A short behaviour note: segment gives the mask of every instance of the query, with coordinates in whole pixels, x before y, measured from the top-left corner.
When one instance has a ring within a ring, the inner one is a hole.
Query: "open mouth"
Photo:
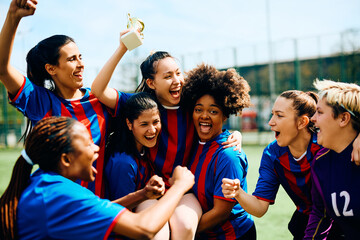
[[[151,141],[152,140],[156,137],[155,133],[154,135],[148,136],[144,136],[145,138],[146,139]]]
[[[281,133],[277,131],[273,131],[275,132],[275,138],[278,138],[280,134]]]
[[[180,90],[175,90],[177,91],[170,91],[170,93],[172,97],[176,98],[180,97]]]
[[[200,132],[204,133],[208,133],[212,127],[212,124],[208,123],[199,123],[200,128]]]

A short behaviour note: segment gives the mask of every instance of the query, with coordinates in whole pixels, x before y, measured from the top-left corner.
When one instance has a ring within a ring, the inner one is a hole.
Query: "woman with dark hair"
[[[88,131],[84,125],[74,119],[66,117],[50,117],[41,120],[36,124],[26,140],[24,149],[15,164],[9,185],[0,199],[1,217],[1,239],[106,239],[111,232],[133,238],[151,239],[169,219],[184,193],[190,189],[194,182],[194,177],[188,169],[180,167],[176,168],[171,180],[172,186],[157,203],[155,203],[152,207],[138,213],[132,213],[119,204],[121,199],[112,202],[99,198],[87,189],[73,182],[79,179],[93,182],[96,171],[92,164],[98,156],[99,147],[93,143]],[[38,164],[39,168],[30,176],[31,171],[34,164]]]
[[[118,112],[112,113],[92,94],[88,88],[83,88],[83,77],[84,65],[82,61],[82,57],[77,46],[72,38],[62,35],[55,35],[41,41],[34,47],[29,52],[27,56],[27,77],[25,77],[10,64],[10,59],[15,36],[18,25],[22,18],[34,14],[38,0],[13,0],[10,5],[6,19],[0,34],[0,79],[8,91],[10,102],[14,106],[28,118],[33,126],[40,119],[50,116],[67,116],[78,120],[83,123],[91,134],[93,140],[100,148],[99,157],[94,164],[98,173],[94,182],[89,183],[82,182],[83,186],[87,187],[99,196],[103,196],[104,192],[104,185],[103,176],[105,143],[108,125],[107,122],[110,117]],[[116,91],[118,102],[123,103],[129,96],[126,94]]]
[[[188,166],[195,176],[195,184],[192,189],[199,201],[203,211],[197,230],[198,239],[256,239],[256,229],[252,218],[234,199],[226,199],[222,193],[221,184],[223,178],[235,178],[240,179],[240,185],[246,191],[247,187],[246,178],[248,166],[248,162],[244,151],[238,152],[230,148],[224,149],[221,144],[228,139],[230,132],[223,129],[223,124],[230,114],[234,114],[241,113],[242,109],[250,106],[249,85],[233,68],[226,71],[219,71],[214,67],[203,64],[188,72],[183,89],[182,101],[187,110],[191,113],[197,134],[198,140]]]
[[[158,136],[161,130],[161,126],[160,115],[157,103],[149,93],[142,92],[133,95],[129,98],[124,107],[124,112],[121,118],[121,122],[113,125],[114,129],[107,146],[107,152],[111,153],[105,169],[105,176],[107,180],[108,188],[108,198],[111,200],[117,199],[136,191],[143,191],[143,196],[128,209],[138,212],[156,203],[157,199],[163,195],[165,191],[165,185],[162,179],[155,174],[152,163],[149,159],[149,148],[154,147],[157,142]],[[153,239],[169,239],[169,227],[167,223],[162,229]],[[146,183],[150,186],[156,187],[156,191],[146,191]]]

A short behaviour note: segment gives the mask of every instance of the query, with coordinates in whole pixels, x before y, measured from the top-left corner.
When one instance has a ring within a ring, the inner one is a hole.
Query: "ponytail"
[[[16,219],[17,209],[18,202],[22,193],[29,183],[30,176],[33,166],[26,161],[22,155],[17,160],[14,166],[10,182],[4,193],[0,198],[1,216],[1,226],[0,239],[17,239],[16,223]]]

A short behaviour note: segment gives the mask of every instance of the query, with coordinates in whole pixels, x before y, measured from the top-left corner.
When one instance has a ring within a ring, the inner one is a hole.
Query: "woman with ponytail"
[[[92,164],[98,156],[99,147],[94,144],[85,126],[72,118],[62,117],[50,117],[41,120],[36,124],[26,140],[24,148],[14,167],[10,183],[0,200],[1,216],[1,226],[0,239],[106,239],[111,232],[133,238],[152,238],[169,219],[183,195],[191,188],[194,182],[194,177],[189,170],[183,167],[176,168],[171,180],[172,186],[156,204],[138,213],[132,213],[119,204],[123,199],[118,199],[113,202],[99,198],[87,189],[73,182],[77,180],[93,181],[96,171]],[[34,164],[38,164],[39,168],[30,176],[31,171]]]
[[[61,35],[55,35],[41,41],[29,51],[26,58],[27,64],[27,77],[24,76],[10,64],[10,59],[17,28],[22,18],[34,14],[37,6],[37,0],[12,0],[8,12],[6,19],[0,34],[0,80],[8,91],[10,103],[28,118],[28,128],[26,132],[42,118],[50,116],[66,116],[74,118],[83,123],[91,134],[94,143],[100,147],[98,160],[94,164],[98,172],[98,175],[93,183],[82,182],[81,184],[91,190],[97,195],[103,197],[104,195],[104,183],[103,178],[105,143],[108,130],[108,120],[119,112],[117,108],[113,111],[107,109],[91,92],[89,88],[83,88],[83,78],[84,66],[81,54],[73,39],[67,36]],[[116,91],[117,102],[119,106],[126,101],[129,95]]]

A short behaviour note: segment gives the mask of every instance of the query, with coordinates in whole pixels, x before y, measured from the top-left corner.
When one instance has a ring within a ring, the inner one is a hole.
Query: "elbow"
[[[257,213],[253,213],[252,215],[258,218],[260,218],[264,216],[265,214],[265,212],[255,212]]]

